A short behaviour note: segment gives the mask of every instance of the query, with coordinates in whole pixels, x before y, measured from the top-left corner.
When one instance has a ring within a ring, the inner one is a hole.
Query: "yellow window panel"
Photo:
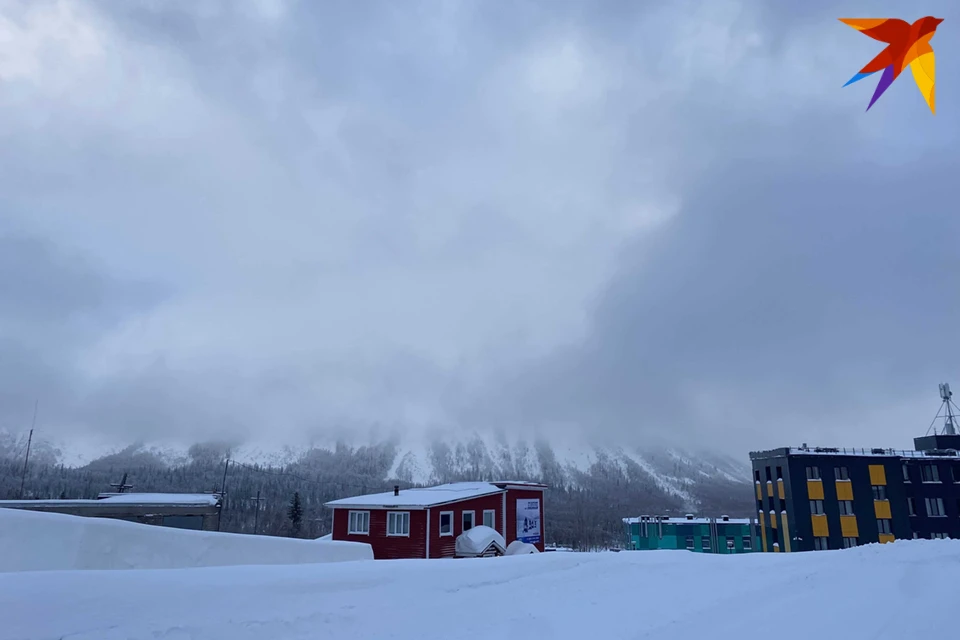
[[[777,518],[775,513],[771,511],[769,515],[770,519],[770,524],[772,529],[777,529],[778,527]]]
[[[767,493],[770,498],[774,495],[773,492],[773,486],[772,482],[767,481]]]
[[[761,486],[759,482],[756,482],[755,486],[756,488],[756,496],[758,500],[762,500],[762,493]]]
[[[884,465],[869,465],[869,472],[872,485],[886,485],[885,470]]]
[[[810,500],[823,500],[824,498],[823,485],[821,480],[808,480],[807,485],[808,495]]]
[[[785,500],[785,490],[784,483],[782,479],[777,481],[778,487],[778,495],[780,500]]]
[[[841,515],[840,517],[842,537],[859,537],[857,521],[855,515]]]
[[[826,515],[813,515],[811,516],[813,531],[813,535],[816,537],[829,537],[829,530]]]
[[[892,519],[890,502],[886,500],[874,500],[876,519]]]
[[[853,499],[852,482],[848,481],[837,481],[836,483],[837,499],[843,501],[852,501]]]
[[[788,523],[788,517],[786,512],[781,513],[784,547],[784,552],[791,552],[791,546]]]
[[[892,534],[879,534],[879,541],[881,544],[895,541],[895,536]]]

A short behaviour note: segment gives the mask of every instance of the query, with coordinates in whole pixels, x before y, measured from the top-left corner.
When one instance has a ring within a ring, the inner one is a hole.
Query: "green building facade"
[[[686,550],[702,553],[719,553],[723,554],[748,553],[759,550],[759,538],[757,521],[750,519],[734,519],[724,516],[717,518],[699,518],[691,515],[681,518],[673,518],[662,516],[642,516],[623,519],[626,531],[626,550],[652,550],[657,549]]]

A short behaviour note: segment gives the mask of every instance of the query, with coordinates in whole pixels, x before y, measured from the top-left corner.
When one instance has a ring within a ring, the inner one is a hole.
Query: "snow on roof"
[[[425,508],[504,492],[504,490],[490,483],[482,482],[457,482],[426,488],[401,489],[398,496],[392,491],[340,499],[325,503],[326,506],[337,508],[343,507],[390,508],[400,507],[409,508]]]
[[[5,506],[9,507],[39,505],[62,506],[128,505],[175,506],[214,506],[218,504],[219,496],[212,494],[147,493],[129,493],[98,499],[66,499],[14,500],[0,500],[0,507]]]
[[[480,525],[473,528],[465,532],[456,538],[455,543],[455,553],[459,556],[476,556],[482,554],[491,544],[495,544],[499,548],[501,553],[505,553],[506,549],[506,544],[504,538],[495,529]]]
[[[96,500],[100,503],[118,504],[171,505],[206,505],[215,506],[219,501],[219,496],[214,494],[191,494],[169,493],[124,493]]]
[[[530,481],[523,481],[505,480],[498,481],[491,483],[499,486],[516,486],[529,487],[534,489],[539,488],[545,488],[548,486],[542,483]]]
[[[902,450],[878,448],[848,448],[826,447],[787,447],[765,451],[750,452],[751,459],[763,459],[779,457],[786,455],[836,456],[892,457],[907,458],[936,459],[951,459],[956,460],[960,457],[957,453],[943,450],[933,451]]]
[[[642,517],[633,517],[623,518],[622,521],[627,524],[636,524],[645,521],[651,524],[659,522],[666,524],[709,524],[715,522],[718,524],[739,524],[743,525],[750,524],[754,521],[747,518],[729,518],[725,520],[721,518],[714,518],[696,517],[692,518],[676,517],[640,516]]]

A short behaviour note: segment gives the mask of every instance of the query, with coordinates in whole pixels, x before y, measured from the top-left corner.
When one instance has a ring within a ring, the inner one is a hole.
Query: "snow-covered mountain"
[[[329,467],[330,456],[349,456],[354,460],[371,460],[367,475],[381,476],[383,481],[398,481],[409,484],[426,484],[468,479],[539,479],[555,487],[582,488],[629,485],[649,494],[656,494],[678,509],[697,510],[720,504],[749,504],[749,462],[708,451],[683,450],[666,446],[629,447],[592,445],[563,439],[531,441],[501,434],[471,434],[418,436],[398,435],[368,439],[318,438],[295,444],[254,441],[238,444],[207,443],[191,445],[160,441],[108,447],[91,441],[61,441],[52,445],[35,437],[34,445],[66,467],[176,466],[200,459],[216,465],[228,455],[231,460],[249,465],[295,468],[308,473],[322,465]],[[4,447],[0,435],[0,449],[14,453],[24,445],[8,436]]]

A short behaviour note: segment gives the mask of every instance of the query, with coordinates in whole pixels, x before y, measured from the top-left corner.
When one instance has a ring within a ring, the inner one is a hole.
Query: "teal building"
[[[688,515],[681,518],[674,518],[663,516],[642,516],[623,519],[626,531],[626,550],[652,550],[657,549],[686,550],[702,553],[719,553],[723,554],[748,553],[759,550],[758,524],[754,519],[735,519],[724,516],[717,518],[702,518]]]

